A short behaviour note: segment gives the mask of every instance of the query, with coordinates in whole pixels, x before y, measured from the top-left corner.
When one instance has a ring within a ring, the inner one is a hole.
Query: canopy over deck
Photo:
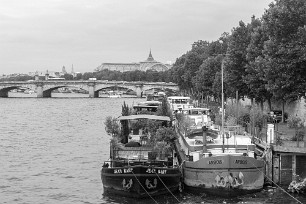
[[[118,120],[132,120],[143,119],[158,120],[167,121],[171,121],[169,117],[167,116],[160,116],[152,115],[141,114],[137,115],[133,115],[123,116],[118,117]]]

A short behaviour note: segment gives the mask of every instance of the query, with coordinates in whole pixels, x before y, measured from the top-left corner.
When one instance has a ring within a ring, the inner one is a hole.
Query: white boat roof
[[[201,108],[197,107],[199,108],[195,107],[192,107],[188,108],[181,109],[182,111],[195,110],[209,110],[211,109],[205,108]]]
[[[190,99],[190,97],[180,96],[169,96],[168,99]]]
[[[142,105],[153,104],[159,105],[163,103],[159,101],[146,101],[144,102],[139,102],[138,105]]]
[[[158,120],[167,121],[171,121],[169,117],[168,116],[164,116],[150,115],[144,114],[140,114],[138,115],[134,115],[122,116],[118,117],[118,120],[132,120],[143,119]]]

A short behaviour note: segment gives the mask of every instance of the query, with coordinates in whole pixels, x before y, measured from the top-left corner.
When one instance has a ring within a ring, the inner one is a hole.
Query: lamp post
[[[222,58],[221,67],[221,90],[222,88],[221,95],[221,101],[222,105],[221,109],[222,113],[221,130],[222,138],[222,152],[224,153],[225,150],[224,145],[225,141],[224,134],[224,57]],[[223,41],[221,40],[219,42],[221,45],[221,49],[223,44]],[[222,53],[222,48],[221,50]],[[224,56],[223,53],[222,55]]]
[[[224,59],[222,59],[221,66],[221,79],[222,91],[221,96],[222,110],[221,108],[222,112],[222,121],[221,126],[222,142],[222,151],[224,154],[224,141],[225,143],[224,139],[225,141],[224,136],[224,82],[223,77],[224,73],[223,72],[224,68],[223,70]]]

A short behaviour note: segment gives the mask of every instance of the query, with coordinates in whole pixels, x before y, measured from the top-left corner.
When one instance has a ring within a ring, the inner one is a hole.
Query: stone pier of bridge
[[[0,97],[7,98],[8,96],[8,92],[5,90],[0,90]]]
[[[99,96],[99,92],[97,91],[95,91],[95,83],[90,83],[88,84],[89,90],[88,88],[89,93],[89,97],[92,98],[98,98]]]

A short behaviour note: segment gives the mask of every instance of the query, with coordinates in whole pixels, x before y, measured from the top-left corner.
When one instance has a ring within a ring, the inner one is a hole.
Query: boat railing
[[[158,160],[164,160],[169,157],[171,157],[171,155],[169,154],[164,154],[153,150],[152,147],[141,146],[139,147],[124,147],[124,149],[116,149],[113,151],[114,155],[114,159],[118,159],[137,160],[147,160],[151,161]]]
[[[207,151],[211,152],[213,154],[222,152],[223,147],[224,148],[226,154],[232,153],[243,154],[243,153],[250,154],[255,151],[255,145],[250,143],[251,144],[239,144],[236,142],[233,144],[227,144],[217,143],[211,142],[213,143],[207,143]],[[185,155],[189,155],[190,152],[195,152],[203,150],[203,143],[204,142],[199,139],[190,139],[187,137],[185,137],[176,127],[176,131],[179,136],[179,142],[183,151],[184,151]],[[236,140],[236,138],[233,139]]]
[[[142,145],[140,146],[150,146],[149,141],[149,135],[145,134],[139,134],[135,135],[137,134],[133,135],[135,134],[130,134],[129,137],[131,138],[130,141],[138,142]]]
[[[245,128],[239,125],[235,126],[224,126],[224,131],[227,132],[233,132],[235,134],[243,134],[245,132]]]
[[[104,161],[103,167],[116,167],[135,166],[140,165],[144,166],[161,167],[168,167],[168,168],[173,166],[173,162],[172,159],[162,160],[156,160],[138,159],[130,159],[122,158],[118,158],[114,160]]]

